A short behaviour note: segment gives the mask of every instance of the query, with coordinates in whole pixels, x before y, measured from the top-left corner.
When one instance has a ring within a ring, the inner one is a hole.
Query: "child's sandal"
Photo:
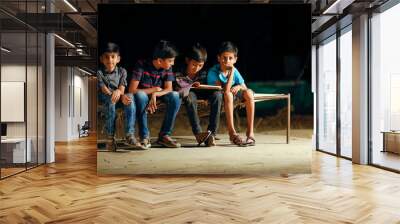
[[[195,135],[196,141],[198,142],[198,146],[199,146],[203,143],[210,137],[211,133],[211,131],[206,131],[208,132],[202,132]]]
[[[230,135],[230,139],[231,143],[232,143],[239,146],[243,147],[247,146],[245,142],[243,140],[239,135],[240,134],[233,134],[235,135]]]
[[[256,142],[254,138],[255,137],[248,136],[245,143],[247,144],[245,145],[251,146],[255,146],[255,142]]]

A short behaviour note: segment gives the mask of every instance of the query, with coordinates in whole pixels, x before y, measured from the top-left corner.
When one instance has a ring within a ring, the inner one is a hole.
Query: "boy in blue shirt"
[[[207,80],[207,72],[202,69],[207,59],[207,54],[206,49],[197,42],[187,53],[185,59],[185,65],[178,69],[176,73],[176,79],[175,88],[181,93],[190,123],[192,127],[192,131],[199,145],[205,142],[206,146],[210,147],[216,145],[215,136],[219,125],[221,105],[222,105],[222,92],[217,90],[197,91],[195,89],[191,89],[192,86],[197,87],[201,84],[205,84]],[[202,132],[202,129],[200,125],[200,121],[197,109],[197,99],[207,99],[210,105],[209,124],[207,128],[207,132]]]
[[[106,147],[108,151],[116,151],[115,142],[115,137],[114,139],[115,131],[116,107],[124,107],[125,123],[125,131],[127,144],[133,148],[136,148],[140,146],[136,140],[134,133],[135,115],[136,111],[135,104],[133,101],[133,95],[125,91],[127,84],[127,73],[125,69],[116,65],[120,62],[119,47],[114,43],[107,43],[102,49],[100,60],[102,65],[97,72],[98,83],[98,87],[100,91],[99,96],[99,101],[104,104],[106,117],[105,124],[107,135]]]
[[[252,90],[248,89],[241,74],[239,72],[234,66],[237,60],[238,48],[231,42],[223,42],[218,51],[218,56],[217,56],[219,64],[215,65],[208,71],[207,82],[210,85],[218,85],[223,87],[224,99],[224,106],[228,130],[231,142],[239,146],[255,145],[254,132],[253,128],[254,126],[254,110],[255,112],[254,94]],[[237,99],[245,103],[247,122],[246,140],[244,141],[237,133],[234,127],[234,118],[233,114],[234,106],[234,100]]]
[[[167,41],[161,40],[156,46],[153,52],[153,56],[151,60],[141,60],[137,62],[133,71],[128,92],[135,94],[135,101],[137,106],[139,131],[142,147],[147,148],[151,147],[149,130],[147,124],[147,112],[154,113],[157,109],[157,99],[163,100],[166,105],[166,110],[164,119],[157,142],[159,144],[166,147],[176,148],[180,147],[180,143],[176,142],[171,136],[176,117],[180,107],[181,101],[177,92],[173,90],[172,83],[175,79],[175,75],[172,71],[172,68],[177,52],[174,46]]]

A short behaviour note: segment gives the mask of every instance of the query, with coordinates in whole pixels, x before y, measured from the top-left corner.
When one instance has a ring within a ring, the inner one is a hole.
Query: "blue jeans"
[[[166,110],[164,118],[159,135],[160,137],[166,135],[171,135],[175,123],[175,119],[180,107],[181,101],[178,92],[173,91],[169,93],[160,97],[160,98],[166,105]],[[135,100],[137,108],[138,117],[139,135],[141,139],[145,139],[150,137],[148,126],[147,117],[147,112],[146,108],[149,101],[149,97],[146,93],[142,91],[138,91],[135,95]]]
[[[185,97],[183,101],[184,102],[189,120],[192,127],[192,131],[195,135],[203,131],[202,130],[200,124],[200,120],[198,115],[197,106],[197,98],[203,99],[207,99],[209,101],[210,107],[209,124],[207,130],[209,130],[215,135],[218,129],[219,125],[221,108],[223,96],[222,92],[217,91],[210,93],[206,93],[190,91],[188,97]]]
[[[99,93],[99,100],[104,106],[105,119],[105,123],[106,131],[108,136],[114,136],[115,132],[116,109],[119,108],[123,108],[124,110],[125,122],[125,134],[128,135],[134,135],[134,132],[136,109],[133,96],[132,94],[124,94],[128,96],[132,99],[132,103],[128,105],[124,105],[121,101],[119,101],[115,104],[114,105],[111,101],[111,96],[106,95],[103,93]]]

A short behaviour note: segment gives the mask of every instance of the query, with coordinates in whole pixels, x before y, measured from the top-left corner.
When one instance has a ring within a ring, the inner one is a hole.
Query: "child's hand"
[[[231,88],[231,90],[232,94],[235,95],[239,92],[240,89],[241,91],[241,86],[239,85],[237,85]]]
[[[154,87],[157,93],[158,92],[164,90],[160,87]]]
[[[200,86],[200,82],[195,82],[191,85],[194,87],[199,87]]]
[[[151,94],[151,98],[148,104],[147,110],[148,110],[150,114],[153,114],[157,109],[157,105],[156,96],[153,92],[153,94]]]
[[[114,91],[113,91],[111,96],[111,100],[114,105],[119,100],[121,95],[121,91],[118,89]]]
[[[234,66],[226,66],[227,77],[230,77],[233,73]]]
[[[125,105],[130,105],[132,103],[132,99],[128,96],[126,95],[122,95],[121,98],[122,103]]]

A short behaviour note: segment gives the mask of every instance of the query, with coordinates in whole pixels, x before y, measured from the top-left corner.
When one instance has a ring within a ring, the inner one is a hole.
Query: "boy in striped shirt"
[[[138,115],[137,119],[139,127],[139,134],[142,147],[147,148],[151,147],[150,140],[150,135],[147,123],[147,113],[154,113],[157,109],[157,100],[160,99],[166,104],[166,112],[158,138],[157,143],[166,147],[177,148],[182,145],[171,138],[176,116],[179,110],[181,102],[179,95],[176,91],[173,91],[172,82],[176,79],[172,69],[177,52],[174,46],[168,41],[161,40],[156,46],[151,60],[141,60],[137,62],[133,71],[129,86],[129,92],[134,94]]]

